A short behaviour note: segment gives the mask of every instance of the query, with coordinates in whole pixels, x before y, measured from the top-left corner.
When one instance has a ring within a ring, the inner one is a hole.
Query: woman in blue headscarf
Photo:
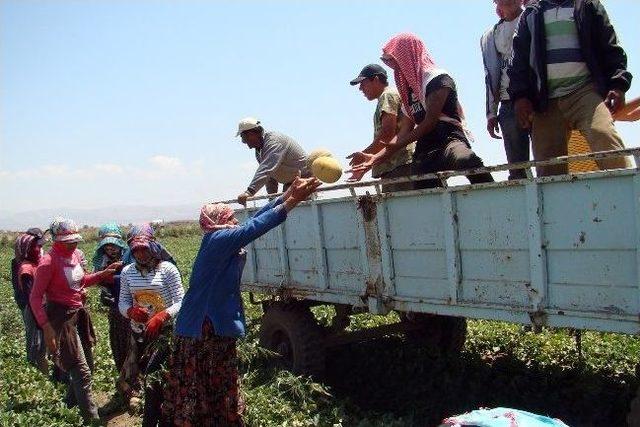
[[[110,344],[116,368],[120,370],[127,353],[127,347],[129,340],[130,329],[128,325],[128,321],[121,316],[118,309],[118,302],[120,275],[119,270],[110,281],[100,283],[101,289],[101,300],[102,304],[109,308],[108,315]],[[102,271],[111,264],[122,260],[122,257],[127,246],[122,237],[122,233],[120,227],[115,223],[108,223],[101,226],[98,232],[98,236],[100,240],[96,249],[92,260],[94,272]]]

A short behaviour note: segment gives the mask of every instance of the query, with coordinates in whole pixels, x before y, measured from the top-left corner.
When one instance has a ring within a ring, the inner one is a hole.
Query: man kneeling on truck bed
[[[254,118],[248,117],[240,121],[237,134],[248,147],[255,150],[255,155],[259,165],[251,182],[245,192],[239,195],[237,199],[238,203],[245,205],[248,198],[254,195],[266,184],[267,194],[273,194],[278,192],[278,183],[283,183],[285,192],[299,173],[304,177],[310,176],[306,168],[307,154],[299,144],[291,137],[274,131],[265,131],[260,121]]]

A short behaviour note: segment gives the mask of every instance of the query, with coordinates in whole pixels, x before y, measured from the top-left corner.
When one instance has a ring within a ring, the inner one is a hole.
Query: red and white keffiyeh
[[[382,48],[383,54],[382,59],[388,66],[394,70],[394,79],[404,107],[405,111],[411,111],[409,95],[409,88],[424,107],[426,100],[425,88],[429,82],[440,75],[449,73],[438,67],[422,41],[419,37],[411,33],[401,33],[392,37]],[[473,142],[473,136],[466,127],[464,110],[458,101],[457,108],[461,121],[456,120],[441,113],[439,120],[449,122],[461,128],[469,140]],[[409,114],[409,118],[414,119]]]
[[[394,74],[395,82],[403,104],[406,110],[410,111],[409,88],[423,103],[425,95],[423,91],[424,78],[437,69],[436,64],[422,41],[415,34],[409,33],[401,33],[392,37],[382,48],[383,54],[383,58],[390,58],[394,61],[385,61],[386,64],[394,70]]]

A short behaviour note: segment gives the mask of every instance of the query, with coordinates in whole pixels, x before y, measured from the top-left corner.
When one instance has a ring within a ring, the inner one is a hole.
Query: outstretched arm
[[[434,129],[442,114],[442,110],[451,90],[449,87],[442,87],[429,94],[426,99],[425,108],[426,115],[423,121],[414,127],[412,121],[408,117],[401,122],[401,130],[395,138],[391,141],[380,151],[376,155],[360,156],[364,161],[359,164],[354,166],[351,171],[352,175],[348,181],[359,181],[366,172],[375,166],[385,161],[400,149],[414,142]]]

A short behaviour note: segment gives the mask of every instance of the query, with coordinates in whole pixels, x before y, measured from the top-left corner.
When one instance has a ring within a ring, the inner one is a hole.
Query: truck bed
[[[639,332],[640,198],[640,179],[637,168],[573,175],[392,193],[364,195],[317,199],[305,203],[291,212],[286,222],[249,245],[247,261],[242,280],[243,290],[267,294],[362,307],[380,315],[392,310],[522,323],[635,334]],[[252,208],[239,211],[239,217],[251,215]]]

